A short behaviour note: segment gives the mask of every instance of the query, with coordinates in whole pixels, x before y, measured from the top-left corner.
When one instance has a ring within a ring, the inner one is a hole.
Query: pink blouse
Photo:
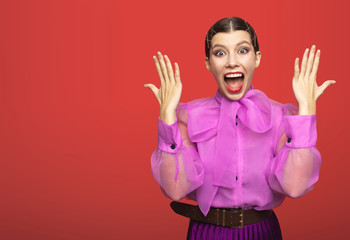
[[[158,148],[153,152],[151,160],[153,176],[160,185],[166,195],[175,201],[187,196],[197,202],[202,212],[206,215],[211,207],[237,208],[263,210],[275,208],[281,204],[286,196],[294,198],[301,196],[312,189],[318,178],[321,162],[321,157],[315,146],[317,137],[316,126],[316,115],[294,115],[298,112],[296,106],[289,104],[283,105],[267,98],[263,92],[254,89],[247,92],[243,98],[237,101],[231,101],[217,93],[215,97],[200,99],[187,104],[179,103],[177,110],[177,119],[174,124],[168,125],[159,118],[159,133]]]

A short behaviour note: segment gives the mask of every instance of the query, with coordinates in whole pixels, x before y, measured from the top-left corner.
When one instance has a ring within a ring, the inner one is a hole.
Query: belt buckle
[[[244,216],[243,215],[244,211],[241,207],[240,210],[240,226],[237,228],[243,228],[244,224]]]
[[[232,225],[231,228],[243,228],[244,224],[244,210],[241,208],[237,208],[239,209],[235,209],[235,213],[236,212],[238,211],[239,219],[239,225]]]
[[[217,212],[216,217],[217,222],[216,224],[220,226],[227,227],[226,222],[226,213],[229,214],[230,214],[231,211],[227,211],[224,209],[221,210],[217,208],[216,211]],[[233,222],[230,222],[228,226],[232,228],[243,228],[244,224],[244,220],[243,222],[244,217],[243,215],[244,211],[242,208],[238,208],[238,209],[235,209],[231,212],[236,213],[237,213],[237,210],[239,211],[239,225],[233,225]],[[221,215],[220,212],[222,212],[222,216],[219,215]],[[222,221],[220,223],[220,217]]]

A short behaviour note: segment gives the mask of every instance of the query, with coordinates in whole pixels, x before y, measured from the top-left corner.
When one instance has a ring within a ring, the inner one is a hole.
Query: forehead
[[[251,44],[251,39],[249,33],[245,31],[241,30],[235,30],[237,31],[225,32],[220,32],[214,35],[211,41],[211,46],[213,47],[217,44],[226,46],[227,47],[233,47],[243,42],[249,42],[247,43]]]

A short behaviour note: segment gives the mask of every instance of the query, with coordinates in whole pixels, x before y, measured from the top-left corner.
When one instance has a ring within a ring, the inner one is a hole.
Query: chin
[[[237,101],[241,99],[244,95],[245,94],[242,93],[233,95],[229,94],[225,95],[225,97],[231,100]]]

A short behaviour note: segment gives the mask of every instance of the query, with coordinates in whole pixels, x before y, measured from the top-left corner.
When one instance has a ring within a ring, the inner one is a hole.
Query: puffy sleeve
[[[164,193],[170,198],[174,200],[179,200],[197,188],[203,183],[204,175],[204,170],[196,148],[196,145],[190,141],[187,129],[187,115],[186,104],[179,103],[176,114],[177,118],[175,123],[171,125],[168,125],[159,118],[158,121],[158,148],[153,153],[151,159],[151,169],[154,177],[161,187]]]
[[[320,154],[316,148],[317,133],[316,128],[316,115],[288,115],[288,106],[284,106],[285,110],[277,136],[275,155],[268,168],[267,175],[267,181],[272,189],[293,198],[300,197],[312,189],[314,185],[318,180],[321,162],[321,158]]]

